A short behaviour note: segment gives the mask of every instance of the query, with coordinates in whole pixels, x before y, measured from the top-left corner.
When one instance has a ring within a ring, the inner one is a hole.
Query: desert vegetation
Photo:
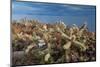
[[[27,20],[23,19],[19,21],[12,21],[11,26],[12,36],[11,34],[12,46],[12,59],[13,65],[27,65],[31,64],[35,65],[40,64],[45,64],[62,63],[71,63],[78,62],[95,61],[96,59],[96,36],[95,32],[93,32],[89,31],[86,23],[84,23],[80,26],[75,25],[77,24],[72,24],[71,26],[67,25],[63,22],[59,21],[60,22],[50,23],[51,24],[42,23],[36,20]]]

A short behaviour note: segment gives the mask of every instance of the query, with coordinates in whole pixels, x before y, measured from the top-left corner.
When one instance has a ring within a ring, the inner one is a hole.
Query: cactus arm
[[[84,44],[76,40],[72,41],[73,43],[78,45],[84,49],[82,50],[86,50],[86,48]],[[59,27],[57,27],[57,29],[62,35],[64,37],[69,40],[71,40],[71,37],[70,37],[61,31]]]

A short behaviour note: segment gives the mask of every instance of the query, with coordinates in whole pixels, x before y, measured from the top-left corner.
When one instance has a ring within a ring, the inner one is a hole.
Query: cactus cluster
[[[11,25],[12,35],[12,59],[13,65],[24,65],[35,64],[33,65],[40,64],[45,64],[62,63],[69,63],[78,62],[91,61],[95,61],[96,59],[96,41],[95,32],[93,32],[89,31],[86,23],[82,23],[84,24],[80,27],[75,24],[74,24],[71,26],[66,25],[65,23],[60,21],[60,22],[48,24],[39,22],[40,21],[31,20],[27,20],[23,21],[22,20],[18,21],[12,21]]]

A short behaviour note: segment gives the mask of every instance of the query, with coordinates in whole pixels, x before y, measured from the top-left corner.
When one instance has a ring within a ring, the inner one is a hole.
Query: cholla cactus
[[[45,55],[45,59],[44,59],[46,63],[50,57],[50,53],[49,53]]]
[[[37,44],[32,44],[28,46],[25,51],[25,54],[28,54],[31,49],[37,46],[35,45]]]
[[[88,31],[87,26],[87,24],[83,24],[83,26],[79,28],[76,24],[73,24],[72,27],[65,25],[65,23],[60,21],[60,23],[50,24],[39,23],[39,21],[29,20],[24,20],[22,21],[26,23],[17,23],[17,21],[14,23],[12,23],[12,30],[13,38],[12,36],[13,44],[13,49],[14,47],[13,53],[14,63],[17,64],[35,64],[55,63],[70,62],[82,61],[95,60],[95,49],[96,51],[95,43],[96,39],[95,36],[95,32],[92,32]],[[20,59],[24,57],[24,58],[26,60]],[[23,62],[23,61],[27,61],[28,62]],[[15,59],[17,59],[17,63],[16,61]]]
[[[71,47],[71,41],[70,41],[66,43],[63,47],[66,51],[67,50]]]
[[[87,27],[87,24],[85,22],[81,28],[80,27],[79,33],[78,33],[80,37],[82,36],[83,32]]]
[[[80,42],[75,39],[76,37],[75,35],[73,40],[73,36],[69,36],[62,32],[58,26],[57,29],[62,35],[62,36],[66,38],[75,44],[77,44],[79,46],[83,48],[83,50],[86,50],[86,48],[84,44]]]

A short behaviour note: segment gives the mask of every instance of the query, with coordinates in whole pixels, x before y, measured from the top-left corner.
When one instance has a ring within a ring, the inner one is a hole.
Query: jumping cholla
[[[58,23],[50,24],[40,23],[36,21],[31,21],[33,20],[29,21],[28,21],[22,24],[21,23],[17,23],[17,20],[16,23],[12,23],[13,27],[12,26],[13,30],[12,35],[13,35],[12,40],[13,38],[13,58],[20,59],[18,60],[14,60],[15,65],[16,64],[20,62],[21,63],[25,63],[24,60],[23,61],[19,61],[22,60],[22,57],[25,57],[28,61],[32,62],[31,61],[35,64],[40,63],[48,63],[65,62],[73,62],[69,59],[73,59],[77,58],[79,59],[78,61],[82,60],[80,59],[81,55],[77,56],[76,57],[77,53],[82,52],[80,53],[85,52],[85,54],[88,49],[90,45],[93,50],[93,48],[92,44],[95,44],[95,33],[92,32],[92,34],[90,31],[86,31],[87,29],[87,24],[85,23],[80,27],[79,27],[75,24],[74,24],[70,27],[63,22],[62,21],[56,22]],[[73,49],[77,49],[80,51],[76,53],[74,52]],[[33,60],[28,59],[30,58],[30,54],[31,56]],[[33,61],[35,59],[37,59],[37,62]],[[91,34],[91,36],[87,35],[90,34]],[[85,57],[85,56],[83,58],[87,59]],[[72,55],[73,57],[73,58],[71,57]],[[25,21],[24,19],[23,21]],[[86,56],[88,56],[87,54]],[[84,61],[83,59],[82,61]],[[19,45],[20,44],[22,45]],[[19,51],[20,50],[22,51]],[[62,57],[59,57],[60,56]]]

